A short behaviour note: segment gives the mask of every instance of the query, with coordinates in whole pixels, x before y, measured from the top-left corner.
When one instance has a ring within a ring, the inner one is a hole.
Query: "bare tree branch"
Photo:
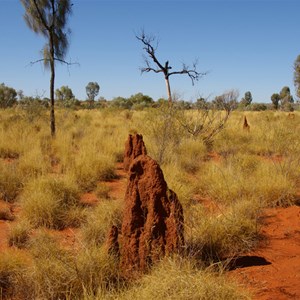
[[[172,74],[173,75],[187,74],[191,80],[193,86],[196,80],[197,81],[203,76],[208,73],[201,73],[197,71],[197,61],[193,62],[192,68],[183,63],[181,70],[169,72],[173,68],[169,65],[169,61],[166,61],[164,64],[159,61],[157,57],[156,52],[158,44],[154,47],[153,45],[156,40],[154,36],[144,34],[146,33],[142,29],[141,33],[136,35],[136,38],[144,45],[143,49],[144,49],[148,56],[144,57],[144,62],[146,66],[141,68],[140,67],[141,73],[148,72],[163,73],[165,78],[168,96],[169,104],[171,104],[172,100],[169,78]],[[151,61],[156,65],[156,68],[151,65]],[[148,58],[148,57],[150,58],[150,62]]]
[[[54,58],[54,61],[58,61],[62,63],[68,65],[66,66],[77,65],[81,65],[77,62],[73,62],[75,63],[69,62],[68,62],[64,60],[58,58]],[[50,59],[43,58],[32,62],[30,62],[30,65],[33,65],[40,62],[50,62]]]
[[[156,57],[155,53],[157,46],[155,49],[152,45],[152,44],[155,40],[155,37],[151,36],[146,36],[143,30],[140,35],[136,35],[136,38],[144,44],[144,46],[143,48],[149,56],[160,69],[163,70],[164,68],[161,63],[160,63]]]

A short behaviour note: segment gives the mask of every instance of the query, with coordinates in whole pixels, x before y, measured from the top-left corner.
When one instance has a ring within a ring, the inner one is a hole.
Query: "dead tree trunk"
[[[168,97],[168,101],[170,107],[172,103],[172,97],[170,85],[169,79],[167,76],[165,79],[167,91]]]

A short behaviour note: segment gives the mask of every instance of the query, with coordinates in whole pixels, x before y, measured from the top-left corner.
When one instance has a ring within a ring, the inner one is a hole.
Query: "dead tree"
[[[136,35],[136,38],[143,43],[144,47],[143,48],[146,52],[148,56],[144,56],[145,64],[146,66],[141,68],[141,73],[148,72],[163,73],[165,80],[167,90],[169,105],[171,105],[172,101],[172,97],[169,79],[170,75],[183,74],[187,74],[190,78],[192,82],[192,85],[194,85],[194,82],[199,80],[203,76],[207,73],[201,73],[196,70],[197,65],[197,61],[194,62],[191,69],[188,65],[183,63],[181,70],[177,71],[171,71],[172,67],[169,65],[169,61],[162,63],[158,60],[156,52],[158,44],[155,36],[147,36],[143,30],[139,35]],[[153,67],[151,61],[154,63],[155,67]],[[152,46],[155,44],[156,42],[156,46]]]

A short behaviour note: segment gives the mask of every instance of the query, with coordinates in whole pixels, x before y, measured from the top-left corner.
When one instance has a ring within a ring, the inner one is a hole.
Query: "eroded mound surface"
[[[147,155],[147,151],[144,143],[142,135],[138,134],[134,134],[136,135],[129,135],[127,142],[126,140],[124,155],[124,162],[123,160],[124,168],[127,172],[128,171],[131,164],[134,159],[140,155]]]
[[[183,229],[183,209],[175,193],[167,187],[162,171],[158,163],[148,156],[142,155],[135,159],[130,167],[129,173],[129,177],[125,199],[125,209],[122,227],[122,232],[123,240],[121,265],[124,270],[128,270],[135,269],[144,270],[156,260],[169,253],[179,251],[184,242]]]
[[[124,164],[124,169],[128,171],[128,179],[125,197],[125,205],[121,233],[119,236],[117,229],[112,228],[108,236],[107,244],[108,250],[120,256],[120,264],[125,275],[131,276],[132,271],[145,271],[151,266],[153,262],[168,254],[180,251],[184,243],[184,233],[183,224],[184,220],[182,207],[175,192],[169,189],[163,175],[163,173],[158,163],[147,155],[147,151],[143,141],[142,135],[130,135],[125,145]],[[119,249],[119,242],[121,246]]]

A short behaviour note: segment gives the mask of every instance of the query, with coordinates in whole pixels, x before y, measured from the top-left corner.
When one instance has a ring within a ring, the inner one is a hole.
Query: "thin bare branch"
[[[163,70],[151,68],[152,67],[148,67],[146,68],[140,68],[141,72],[141,73],[153,71],[153,72],[158,73],[163,72]]]
[[[58,58],[54,58],[54,61],[58,61],[62,63],[68,65],[66,66],[76,65],[80,65],[80,64],[76,62],[72,63],[73,62],[68,62],[64,60]],[[49,62],[52,60],[45,58],[43,58],[32,62],[30,62],[30,65],[33,65],[40,62]]]

